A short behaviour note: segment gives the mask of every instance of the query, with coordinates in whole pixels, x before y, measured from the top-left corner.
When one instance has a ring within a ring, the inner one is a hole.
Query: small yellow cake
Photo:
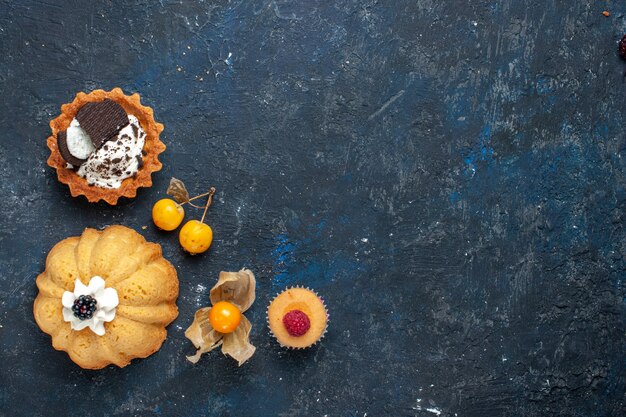
[[[314,291],[304,288],[289,288],[276,296],[269,306],[267,313],[268,324],[273,335],[282,346],[295,349],[307,348],[318,342],[324,335],[327,327],[328,313],[323,302]]]
[[[178,316],[176,303],[179,287],[176,270],[163,256],[160,245],[148,242],[134,230],[115,224],[103,230],[85,229],[80,237],[70,237],[56,244],[47,256],[45,271],[38,276],[36,282],[39,292],[34,303],[34,318],[39,327],[52,337],[52,344],[55,349],[65,351],[76,364],[87,369],[100,369],[110,364],[125,367],[133,358],[144,358],[158,351],[166,337],[166,326]]]

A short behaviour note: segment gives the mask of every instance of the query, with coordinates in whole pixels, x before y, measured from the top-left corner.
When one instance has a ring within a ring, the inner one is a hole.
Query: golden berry
[[[179,242],[184,249],[191,254],[196,254],[204,252],[209,249],[212,242],[213,236],[212,229],[208,225],[197,220],[189,220],[181,229],[179,235]]]
[[[177,228],[182,222],[185,213],[183,207],[171,199],[161,199],[155,203],[152,209],[152,216],[154,224],[159,228],[166,231],[171,231]]]
[[[231,333],[239,326],[241,319],[241,313],[238,307],[231,303],[226,301],[221,301],[213,305],[209,313],[209,321],[212,327],[219,332],[224,333]]]

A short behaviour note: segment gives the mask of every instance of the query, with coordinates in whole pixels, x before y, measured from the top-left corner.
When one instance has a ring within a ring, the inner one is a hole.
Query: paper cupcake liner
[[[314,290],[305,286],[298,285],[292,286],[286,288],[282,291],[276,294],[268,306],[266,310],[266,322],[271,335],[278,343],[281,347],[286,348],[292,350],[301,350],[310,348],[316,345],[322,341],[326,334],[328,329],[328,325],[330,321],[330,316],[327,308],[323,298]],[[278,296],[289,290],[296,288],[305,289],[314,293],[316,297],[320,300],[324,308],[326,315],[326,321],[325,326],[321,334],[317,340],[311,344],[307,346],[301,347],[296,347],[285,345],[279,340],[272,330],[269,319],[269,308],[270,306]]]
[[[139,93],[127,97],[120,88],[115,88],[110,91],[95,90],[87,94],[80,91],[72,102],[61,106],[61,114],[49,123],[53,134],[47,138],[47,145],[51,152],[50,156],[47,161],[48,165],[56,170],[59,181],[69,186],[71,195],[75,197],[84,195],[89,202],[97,202],[103,200],[112,205],[116,205],[119,198],[124,197],[132,198],[136,196],[137,189],[141,187],[150,187],[152,184],[151,173],[161,170],[162,166],[157,157],[167,148],[158,138],[164,128],[163,124],[155,122],[152,108],[141,105]],[[134,178],[127,178],[123,180],[121,186],[115,189],[108,189],[89,185],[87,181],[68,168],[58,149],[57,140],[58,133],[67,129],[78,111],[83,105],[89,102],[97,102],[105,99],[110,99],[118,103],[127,113],[135,116],[146,133],[146,138],[143,150],[147,153],[143,158],[143,166]]]

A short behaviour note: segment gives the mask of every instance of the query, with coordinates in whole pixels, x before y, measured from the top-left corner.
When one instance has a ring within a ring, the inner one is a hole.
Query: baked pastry
[[[165,327],[177,317],[178,311],[175,302],[177,298],[179,285],[175,268],[163,258],[160,245],[148,242],[134,230],[116,224],[101,231],[88,228],[78,237],[71,237],[58,242],[48,254],[44,272],[38,276],[36,282],[39,292],[34,303],[34,318],[40,328],[52,337],[52,344],[55,349],[65,351],[76,364],[87,369],[99,369],[111,364],[124,368],[133,358],[145,358],[158,350],[167,336]]]
[[[275,297],[268,307],[267,318],[270,330],[281,346],[296,349],[310,347],[322,339],[327,329],[328,315],[324,302],[314,291],[306,288],[296,287],[287,289]]]
[[[112,205],[116,204],[119,197],[135,197],[138,187],[148,187],[152,185],[151,173],[162,168],[157,156],[167,148],[158,138],[164,127],[153,119],[153,109],[141,105],[138,93],[127,97],[118,87],[110,91],[96,90],[88,94],[79,91],[72,103],[61,105],[61,115],[49,122],[53,134],[46,140],[51,153],[47,164],[56,170],[59,181],[68,185],[72,196],[84,195],[91,203],[103,200]]]

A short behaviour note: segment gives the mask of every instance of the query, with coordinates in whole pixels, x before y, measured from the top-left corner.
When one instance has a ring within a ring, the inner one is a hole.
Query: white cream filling
[[[80,126],[79,122],[75,119],[73,119],[66,132],[67,147],[69,152],[75,157],[82,160],[87,159],[92,152],[96,150],[89,136]]]
[[[86,161],[79,167],[77,174],[86,179],[89,184],[103,188],[119,188],[123,180],[136,174],[140,168],[140,162],[142,158],[142,151],[145,144],[146,133],[141,127],[137,118],[128,114],[129,124],[119,131],[117,137],[106,142],[98,149],[90,154]]]
[[[99,276],[93,276],[87,287],[77,278],[73,292],[65,291],[62,297],[63,312],[64,321],[70,323],[72,329],[77,331],[82,330],[88,327],[99,336],[105,335],[105,330],[104,323],[112,321],[115,317],[116,309],[119,303],[118,295],[116,290],[112,288],[105,288],[105,280]],[[96,300],[96,309],[93,315],[90,319],[82,320],[74,315],[72,308],[74,301],[82,295],[88,295],[92,297]]]

